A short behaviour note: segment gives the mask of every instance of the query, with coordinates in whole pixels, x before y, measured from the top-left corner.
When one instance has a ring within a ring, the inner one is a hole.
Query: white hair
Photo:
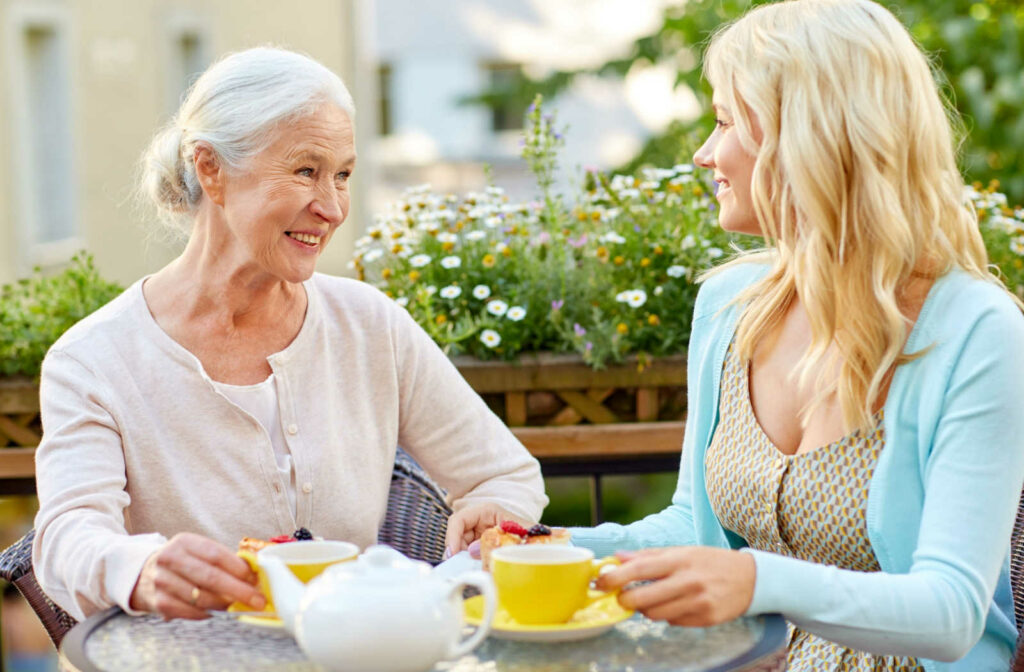
[[[177,113],[169,123],[155,135],[142,158],[139,195],[155,204],[164,222],[180,234],[187,235],[202,195],[193,160],[196,146],[201,143],[209,147],[228,170],[242,171],[251,158],[267,147],[279,125],[307,116],[325,103],[335,104],[354,121],[355,111],[351,95],[340,77],[309,56],[280,48],[258,47],[226,55],[207,69],[194,83]]]

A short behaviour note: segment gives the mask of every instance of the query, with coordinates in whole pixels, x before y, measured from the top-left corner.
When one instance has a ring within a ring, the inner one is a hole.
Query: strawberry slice
[[[528,535],[528,530],[518,523],[510,520],[501,521],[500,528],[506,533],[511,534],[515,534],[519,536],[524,537]]]
[[[292,535],[284,534],[270,538],[269,541],[276,544],[287,543],[295,541]]]

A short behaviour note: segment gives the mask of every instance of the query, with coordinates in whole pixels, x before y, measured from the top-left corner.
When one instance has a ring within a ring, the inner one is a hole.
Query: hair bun
[[[199,186],[194,174],[194,169],[183,159],[182,142],[185,133],[177,124],[173,123],[155,136],[143,157],[142,187],[145,194],[159,208],[169,213],[182,214],[191,212],[199,199]]]

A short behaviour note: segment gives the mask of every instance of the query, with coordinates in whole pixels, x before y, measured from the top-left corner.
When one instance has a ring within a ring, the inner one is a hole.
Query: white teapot
[[[497,603],[491,577],[483,571],[466,572],[453,580],[432,576],[430,564],[412,560],[391,548],[383,545],[370,547],[356,560],[333,565],[307,584],[302,584],[279,558],[258,553],[257,562],[268,578],[278,615],[308,658],[330,671],[357,670],[361,672],[423,672],[442,660],[460,657],[472,651],[488,634]],[[484,621],[470,637],[461,641],[463,622],[462,592],[467,585],[477,588],[485,599]]]

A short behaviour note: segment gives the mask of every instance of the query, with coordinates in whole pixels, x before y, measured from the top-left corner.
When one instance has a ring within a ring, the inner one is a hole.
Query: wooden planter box
[[[26,378],[0,378],[0,479],[25,479],[34,477],[34,451],[40,440],[41,430],[39,415],[39,395],[38,386],[34,380]]]
[[[536,457],[545,464],[545,473],[595,473],[619,471],[632,465],[634,470],[644,471],[644,465],[661,468],[677,464],[682,442],[685,407],[685,360],[683,356],[655,359],[641,369],[635,361],[594,371],[577,356],[542,354],[523,356],[513,362],[486,362],[464,356],[453,360],[464,377]],[[29,378],[0,378],[0,479],[30,479],[34,477],[34,450],[41,438],[38,385]]]
[[[607,469],[580,468],[579,472],[619,471],[614,463],[631,462],[641,471],[644,460],[662,467],[677,468],[682,442],[686,404],[684,355],[655,359],[640,368],[636,360],[598,370],[591,369],[579,356],[542,353],[522,357],[510,362],[486,362],[467,357],[454,358],[455,364],[464,377],[506,423],[533,454],[544,462],[546,472],[559,463],[584,462],[590,467],[611,466]]]

